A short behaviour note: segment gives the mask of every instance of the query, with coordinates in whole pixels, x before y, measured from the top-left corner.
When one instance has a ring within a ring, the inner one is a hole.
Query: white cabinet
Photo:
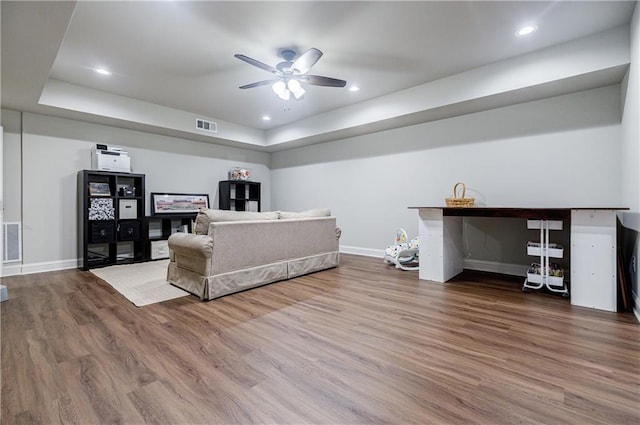
[[[571,304],[608,311],[617,311],[616,226],[616,210],[573,210],[571,221]]]

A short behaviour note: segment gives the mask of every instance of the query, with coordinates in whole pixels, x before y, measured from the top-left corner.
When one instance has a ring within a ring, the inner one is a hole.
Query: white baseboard
[[[15,264],[7,263],[9,264],[3,264],[2,269],[2,277],[6,277],[19,275],[22,274],[22,265],[21,263]]]
[[[341,245],[338,250],[342,253],[360,255],[364,256],[380,258],[384,258],[384,250],[377,249],[363,248],[349,246],[345,246]]]
[[[526,277],[526,273],[529,267],[528,265],[524,265],[504,263],[489,261],[469,259],[464,259],[463,264],[464,269],[497,273],[509,275]]]
[[[530,265],[525,265],[502,263],[491,261],[465,259],[463,263],[464,270],[465,269],[490,272],[509,275],[526,277],[526,272]],[[384,250],[346,246],[340,245],[340,253],[359,255],[380,258],[384,258]]]
[[[634,307],[633,311],[638,321],[640,322],[640,296],[637,294],[633,293],[632,296],[634,300]]]
[[[45,262],[27,264],[5,265],[3,263],[3,268],[2,272],[4,277],[19,275],[38,273],[61,270],[77,268],[80,263],[78,259],[72,259],[68,260]]]

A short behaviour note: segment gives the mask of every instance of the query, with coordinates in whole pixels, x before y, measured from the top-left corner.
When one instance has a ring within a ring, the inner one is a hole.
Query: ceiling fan
[[[274,92],[283,100],[289,100],[292,93],[296,100],[300,100],[305,93],[302,84],[330,87],[344,87],[347,81],[329,77],[306,74],[320,58],[324,54],[318,48],[311,48],[296,59],[296,52],[291,49],[284,49],[280,51],[280,56],[284,59],[274,67],[244,55],[235,53],[235,57],[249,64],[274,74],[275,78],[244,85],[239,87],[241,89],[247,89],[270,84]]]

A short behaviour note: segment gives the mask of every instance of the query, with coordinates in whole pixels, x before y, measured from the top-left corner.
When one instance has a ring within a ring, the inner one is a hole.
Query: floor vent
[[[21,253],[22,255],[21,239],[21,224],[17,221],[12,223],[3,223],[4,256],[3,261],[7,262],[22,261]]]
[[[200,118],[196,118],[196,127],[197,129],[209,132],[217,133],[217,123],[215,122],[205,120]]]

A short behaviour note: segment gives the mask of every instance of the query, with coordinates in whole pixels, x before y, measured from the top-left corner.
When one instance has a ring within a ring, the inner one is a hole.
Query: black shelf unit
[[[219,182],[219,209],[225,210],[246,211],[261,211],[261,183],[259,182],[236,180],[225,180]]]
[[[182,232],[191,233],[193,224],[197,214],[157,214],[145,217],[146,255],[147,259],[152,260],[164,258],[168,258],[168,249],[166,246],[166,242],[171,234],[178,232]],[[154,245],[156,245],[156,252],[154,252]],[[166,251],[166,256],[161,254]]]
[[[80,268],[84,270],[116,264],[123,264],[144,261],[146,256],[146,237],[144,233],[145,191],[145,176],[140,174],[112,172],[92,170],[82,170],[77,173],[78,207],[78,249],[81,260]]]

